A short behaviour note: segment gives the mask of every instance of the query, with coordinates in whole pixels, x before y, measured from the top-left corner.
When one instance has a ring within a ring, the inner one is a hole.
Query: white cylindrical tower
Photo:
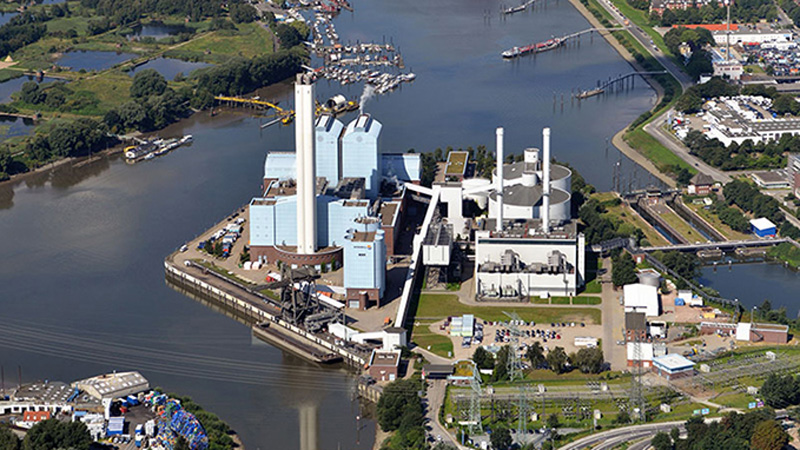
[[[504,159],[504,150],[503,146],[504,130],[501,126],[496,129],[496,156],[497,160],[496,165],[496,186],[497,204],[496,227],[496,232],[502,232],[503,226],[503,211],[504,205],[503,201],[504,177],[503,165]]]
[[[295,86],[295,120],[297,163],[297,228],[298,237],[297,253],[306,254],[314,253],[316,249],[316,185],[314,123],[314,82],[311,74],[298,74]]]
[[[549,234],[550,210],[549,212],[550,203],[550,127],[543,128],[543,153],[542,157],[543,161],[543,183],[542,188],[543,194],[542,215],[542,226],[544,234]]]

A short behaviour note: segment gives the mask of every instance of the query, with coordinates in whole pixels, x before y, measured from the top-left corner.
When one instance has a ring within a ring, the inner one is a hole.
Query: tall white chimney
[[[503,165],[504,159],[504,150],[503,146],[504,130],[501,126],[496,129],[496,156],[497,160],[496,165],[496,185],[497,205],[496,228],[496,232],[500,233],[503,229],[503,212],[504,206],[503,197],[504,181],[503,177],[504,173]]]
[[[315,158],[314,119],[314,86],[312,77],[307,74],[298,74],[295,85],[295,128],[296,150],[297,198],[297,253],[306,254],[314,253],[316,249],[316,181]]]
[[[543,188],[542,220],[542,226],[544,234],[549,234],[550,228],[550,155],[550,127],[543,128]]]

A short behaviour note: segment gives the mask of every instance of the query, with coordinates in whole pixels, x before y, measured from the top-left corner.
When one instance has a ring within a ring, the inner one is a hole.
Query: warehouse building
[[[97,376],[74,382],[72,386],[87,393],[89,395],[97,399],[112,399],[140,393],[149,390],[150,386],[148,380],[142,376],[139,372],[132,371],[130,372],[116,372]]]
[[[657,287],[647,284],[637,283],[635,284],[625,285],[623,288],[624,308],[626,313],[635,312],[639,312],[643,313],[648,317],[656,317],[660,315],[660,302],[658,296]]]

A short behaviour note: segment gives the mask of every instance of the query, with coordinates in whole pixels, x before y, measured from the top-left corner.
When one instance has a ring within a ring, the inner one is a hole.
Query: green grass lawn
[[[767,253],[769,257],[777,258],[788,263],[795,268],[800,268],[800,249],[796,248],[793,244],[786,242],[787,243],[782,243],[777,246],[770,248]]]
[[[411,337],[411,341],[422,348],[426,349],[442,357],[451,357],[453,350],[452,340],[447,336],[434,333],[430,331],[429,326],[434,321],[426,320],[422,320],[413,326]]]
[[[680,234],[689,242],[705,242],[706,238],[693,228],[687,222],[672,211],[667,211],[659,215],[662,219]]]
[[[660,170],[664,171],[669,166],[675,165],[689,170],[692,174],[696,174],[697,170],[674,153],[665,147],[653,137],[646,132],[640,127],[625,134],[624,139],[630,146],[636,149],[655,164]]]
[[[598,281],[597,279],[594,279],[589,282],[586,285],[583,292],[586,293],[590,293],[597,294],[602,292],[602,286]]]
[[[517,313],[522,320],[546,323],[547,322],[585,322],[591,324],[601,324],[601,310],[593,308],[559,308],[537,307],[493,306],[476,306],[460,303],[457,296],[446,294],[421,294],[416,310],[412,316],[422,318],[441,318],[466,314],[472,314],[484,320],[497,321],[509,320],[503,311]]]
[[[71,29],[75,30],[79,36],[85,36],[87,33],[88,24],[89,20],[99,18],[96,17],[70,16],[72,17],[66,17],[54,19],[47,22],[46,23],[48,33],[61,32],[66,32]]]
[[[569,305],[570,303],[570,298],[568,297],[560,297],[556,296],[558,297],[552,297],[551,300],[551,304],[560,305]]]
[[[249,58],[271,53],[273,49],[272,32],[257,23],[239,24],[237,31],[229,30],[220,30],[211,32],[199,37],[180,47],[166,52],[165,56],[183,59],[201,60],[214,63],[223,61],[235,56],[241,56]]]
[[[578,305],[598,305],[602,303],[601,297],[591,296],[579,296],[573,298],[573,303],[571,304]]]

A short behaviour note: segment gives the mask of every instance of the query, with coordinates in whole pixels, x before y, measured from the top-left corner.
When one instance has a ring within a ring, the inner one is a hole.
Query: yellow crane
[[[281,117],[281,122],[286,125],[292,122],[295,114],[294,110],[288,110],[281,108],[275,104],[258,98],[252,98],[250,99],[238,97],[224,96],[214,96],[215,100],[223,102],[228,102],[242,105],[246,105],[264,107],[272,109],[276,111],[277,115]]]

